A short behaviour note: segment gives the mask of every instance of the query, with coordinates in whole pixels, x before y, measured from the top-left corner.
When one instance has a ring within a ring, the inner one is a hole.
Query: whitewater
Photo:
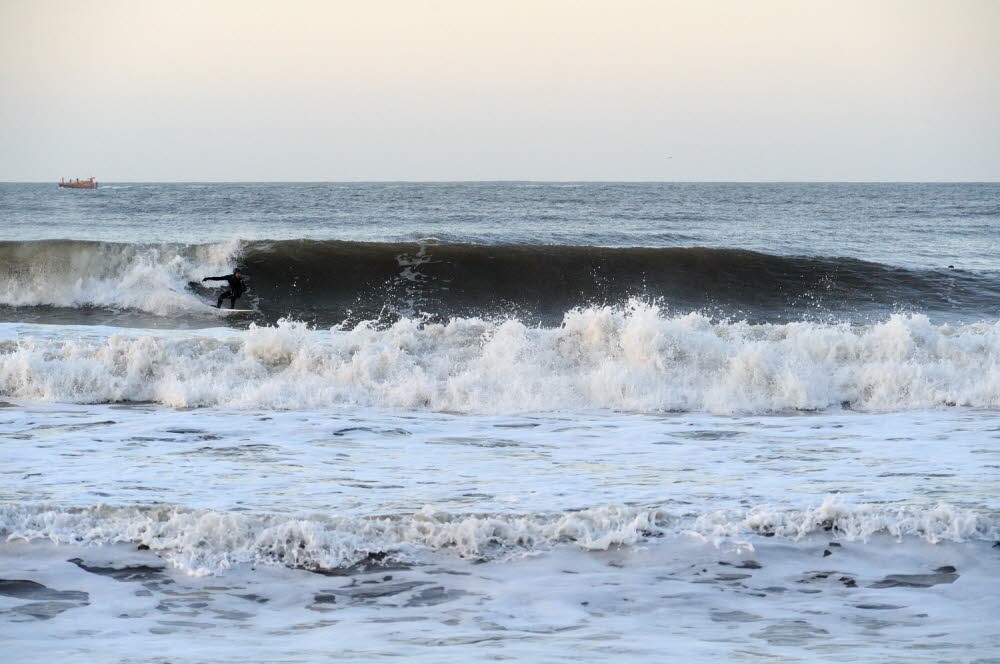
[[[0,184],[0,636],[11,662],[123,662],[362,661],[392,657],[424,662],[597,660],[987,662],[1000,658],[1000,481],[1000,339],[996,185],[442,184],[118,185],[86,193],[40,186]],[[203,277],[227,274],[238,265],[247,273],[246,315],[220,315]]]
[[[446,325],[405,318],[382,330],[365,322],[352,329],[315,330],[302,323],[284,320],[269,328],[252,325],[245,331],[214,329],[191,333],[96,327],[67,329],[25,324],[4,324],[0,329],[0,392],[9,397],[73,403],[154,402],[167,406],[290,409],[356,406],[478,413],[540,412],[595,408],[629,412],[705,411],[721,414],[821,410],[832,407],[882,411],[949,406],[996,408],[1000,403],[1000,323],[936,327],[924,316],[894,315],[882,324],[863,326],[793,323],[782,325],[714,322],[700,314],[671,317],[655,307],[635,303],[628,307],[569,311],[558,329],[531,328],[517,320],[452,319]]]

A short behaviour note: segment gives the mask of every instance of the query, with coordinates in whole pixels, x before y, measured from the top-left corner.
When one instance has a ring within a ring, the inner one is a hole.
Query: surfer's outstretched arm
[[[206,277],[202,279],[202,282],[209,280],[226,280],[228,279],[228,275],[226,276]]]

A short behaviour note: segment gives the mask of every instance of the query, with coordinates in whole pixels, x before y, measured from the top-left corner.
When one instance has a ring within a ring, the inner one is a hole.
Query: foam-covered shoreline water
[[[990,409],[1000,406],[1000,322],[951,327],[934,325],[924,316],[894,316],[882,323],[866,326],[795,323],[781,325],[716,322],[697,313],[674,317],[654,306],[636,304],[627,309],[604,308],[569,311],[560,328],[531,328],[516,320],[455,319],[444,325],[406,318],[383,330],[364,323],[351,330],[315,330],[291,321],[229,334],[128,332],[82,334],[57,328],[7,326],[7,341],[0,341],[0,396],[80,403],[151,401],[174,407],[207,406],[277,409],[329,408],[349,405],[477,413],[547,411],[588,408],[643,412],[694,410],[723,413],[813,410],[844,406],[865,411],[891,411],[956,405]]]
[[[271,567],[239,568],[223,577],[189,577],[163,565],[156,556],[122,545],[103,547],[12,543],[0,544],[0,563],[14,578],[39,577],[44,583],[9,587],[25,599],[0,596],[0,615],[19,624],[5,651],[19,662],[43,662],[56,651],[64,662],[94,661],[93,641],[102,643],[98,658],[127,661],[140,651],[176,662],[234,661],[252,647],[254,659],[312,662],[335,658],[355,662],[391,656],[419,662],[470,661],[505,656],[521,660],[576,661],[613,657],[629,661],[646,661],[669,654],[700,664],[733,658],[767,659],[779,655],[790,661],[979,661],[999,648],[990,597],[1000,591],[995,574],[976,561],[987,547],[943,544],[929,551],[922,543],[904,542],[887,551],[885,540],[849,543],[818,564],[826,539],[814,538],[797,550],[767,539],[752,554],[720,551],[707,544],[659,539],[646,548],[588,552],[565,549],[549,556],[514,560],[501,568],[461,560],[449,566],[374,568],[339,577]],[[231,642],[234,629],[242,636],[237,647]],[[47,571],[43,577],[32,571],[41,564]]]
[[[345,660],[371,658],[371,648],[426,662],[487,657],[499,643],[509,655],[578,656],[597,642],[617,657],[645,659],[681,647],[699,664],[750,651],[755,657],[887,659],[914,646],[954,660],[1000,648],[992,621],[998,595],[994,541],[1000,536],[1000,489],[994,480],[1000,451],[992,442],[996,426],[992,411],[956,408],[874,415],[853,411],[732,417],[693,413],[635,415],[598,411],[487,415],[351,407],[333,411],[198,408],[176,410],[150,403],[79,405],[18,400],[0,407],[0,439],[5,441],[0,526],[0,625],[18,629],[8,648],[21,661],[41,661],[52,654],[47,638],[72,648],[67,661],[91,659],[96,642],[104,653],[149,648],[180,662],[229,661],[235,653],[220,643],[238,627],[261,653],[307,661],[323,658],[333,637]],[[236,330],[217,330],[217,339],[238,339]]]

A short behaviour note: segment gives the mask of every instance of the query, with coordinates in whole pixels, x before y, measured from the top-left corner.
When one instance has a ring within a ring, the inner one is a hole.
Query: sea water
[[[999,185],[735,185],[482,183],[478,184],[113,185],[85,193],[40,185],[0,185],[0,635],[11,661],[185,662],[367,660],[391,656],[429,662],[481,660],[564,661],[989,661],[1000,658],[1000,512],[1000,328],[996,311]],[[201,277],[225,275],[238,264],[247,274],[249,316],[219,316]]]

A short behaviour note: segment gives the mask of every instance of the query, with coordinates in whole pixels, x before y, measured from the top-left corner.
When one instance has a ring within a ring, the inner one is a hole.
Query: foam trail
[[[926,317],[897,315],[878,325],[864,326],[794,323],[780,325],[715,322],[699,314],[670,317],[657,307],[635,304],[628,309],[594,308],[570,311],[558,329],[530,328],[516,320],[457,319],[439,325],[406,318],[383,330],[364,323],[352,330],[315,331],[300,323],[284,321],[273,327],[256,327],[232,335],[125,333],[86,337],[22,334],[18,341],[0,341],[0,395],[11,398],[86,403],[153,401],[176,407],[199,406],[277,409],[329,408],[346,406],[391,407],[474,413],[538,412],[598,408],[632,412],[693,411],[748,413],[851,407],[870,411],[921,409],[949,405],[1000,408],[1000,323],[954,327],[932,325]]]

